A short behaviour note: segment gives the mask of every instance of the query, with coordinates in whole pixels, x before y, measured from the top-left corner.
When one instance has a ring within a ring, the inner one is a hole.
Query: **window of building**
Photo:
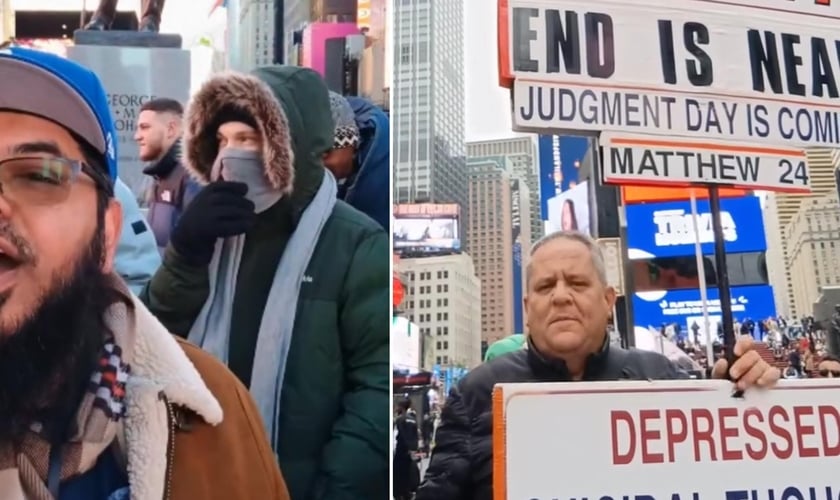
[[[400,47],[400,62],[403,64],[409,64],[411,61],[411,48],[412,48],[410,44],[402,44]]]

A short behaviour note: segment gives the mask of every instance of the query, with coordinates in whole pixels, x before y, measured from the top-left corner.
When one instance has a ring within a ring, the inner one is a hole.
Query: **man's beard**
[[[109,277],[102,272],[101,264],[104,253],[104,235],[100,229],[78,260],[69,276],[54,278],[39,307],[21,323],[15,332],[8,332],[0,342],[0,443],[19,443],[35,423],[40,424],[45,437],[52,441],[64,439],[77,430],[72,427],[81,398],[88,389],[91,377],[101,355],[106,333],[104,314],[113,301],[113,287]]]

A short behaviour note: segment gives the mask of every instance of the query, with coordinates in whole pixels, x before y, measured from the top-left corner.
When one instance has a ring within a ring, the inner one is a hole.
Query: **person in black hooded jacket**
[[[616,297],[615,291],[607,284],[604,260],[597,242],[585,234],[572,231],[550,234],[533,245],[526,273],[527,292],[524,301],[527,314],[528,348],[505,354],[472,370],[450,393],[443,409],[430,464],[415,500],[492,500],[492,427],[491,398],[493,386],[498,383],[670,379],[687,378],[687,374],[678,370],[668,359],[657,353],[610,346],[607,328]],[[741,390],[753,385],[761,387],[773,385],[780,377],[779,371],[768,364],[752,349],[752,338],[742,337],[735,346],[736,361],[729,367],[724,359],[714,366],[714,376],[720,378],[731,377]]]

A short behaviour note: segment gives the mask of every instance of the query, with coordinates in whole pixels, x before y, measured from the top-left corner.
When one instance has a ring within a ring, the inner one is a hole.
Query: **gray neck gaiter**
[[[234,148],[224,148],[219,152],[211,172],[211,178],[215,180],[222,179],[226,181],[241,182],[248,186],[246,197],[255,204],[255,213],[260,213],[266,210],[280,200],[282,194],[271,186],[266,178],[264,163],[261,152]]]

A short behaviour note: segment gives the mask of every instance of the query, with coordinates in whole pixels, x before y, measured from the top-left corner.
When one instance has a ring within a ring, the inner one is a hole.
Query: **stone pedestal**
[[[181,37],[177,35],[133,32],[129,31],[89,31],[77,30],[74,35],[74,45],[68,49],[68,58],[86,66],[94,71],[102,81],[107,92],[118,136],[119,176],[141,200],[141,206],[145,206],[144,193],[151,182],[150,178],[141,173],[145,163],[139,159],[139,150],[134,138],[139,109],[147,100],[159,97],[173,98],[186,105],[190,95],[190,79],[191,73],[190,52],[182,49]]]

